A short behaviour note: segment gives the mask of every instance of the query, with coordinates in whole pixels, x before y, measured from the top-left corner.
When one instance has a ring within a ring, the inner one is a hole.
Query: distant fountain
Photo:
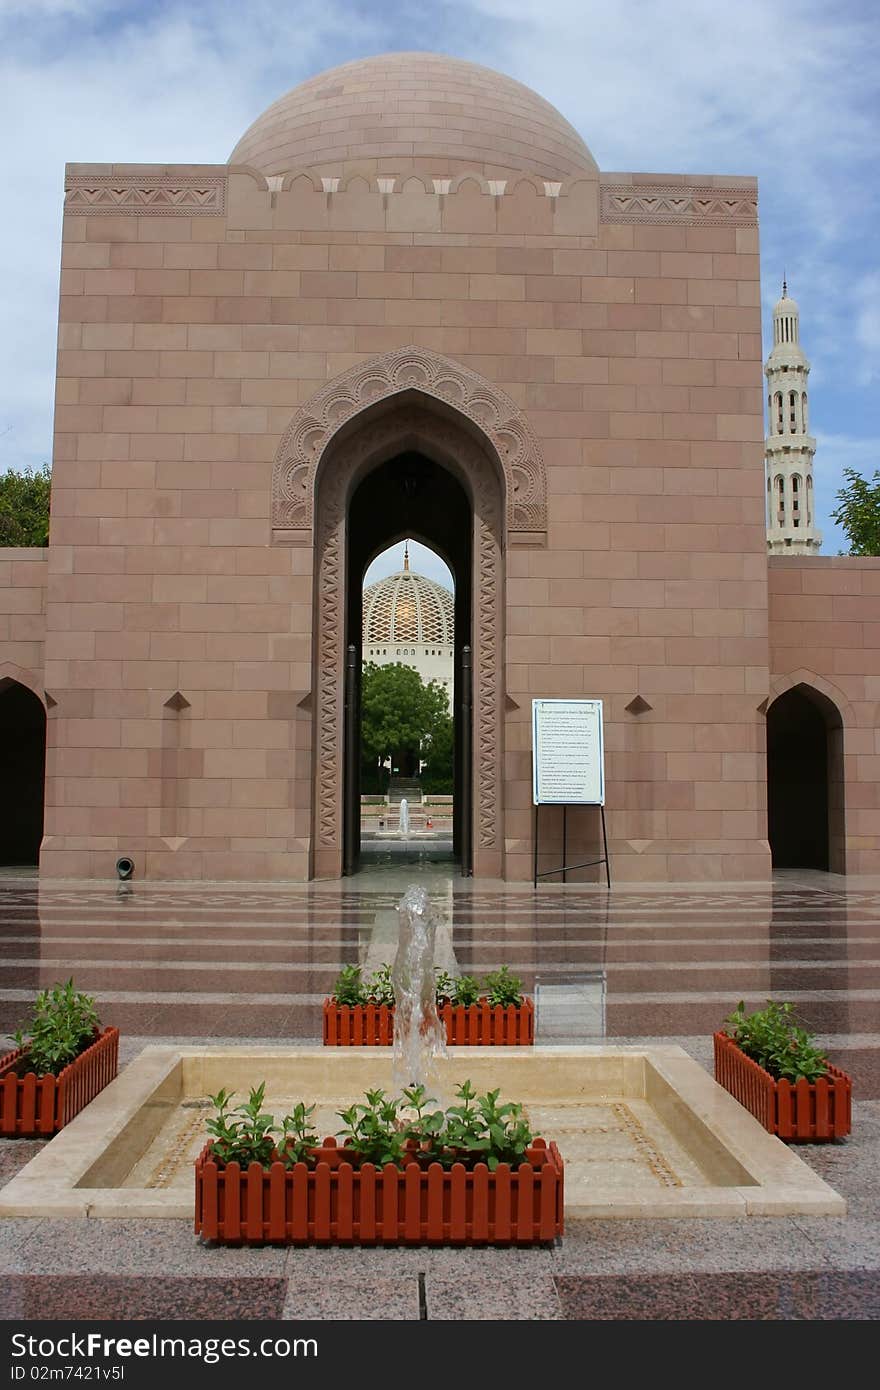
[[[398,907],[398,946],[392,969],[392,977],[395,999],[395,1016],[393,1046],[393,1080],[398,1088],[418,1083],[426,1084],[436,1058],[446,1057],[445,1031],[437,1014],[434,969],[435,939],[438,919],[430,904],[427,892],[422,886],[409,885]]]
[[[399,809],[399,831],[404,837],[408,836],[410,826],[408,801],[405,797],[401,799]]]

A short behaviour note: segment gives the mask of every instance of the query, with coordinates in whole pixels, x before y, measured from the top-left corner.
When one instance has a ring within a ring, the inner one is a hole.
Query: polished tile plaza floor
[[[0,1317],[278,1317],[427,1319],[690,1318],[880,1318],[880,1202],[875,1181],[880,1155],[880,883],[825,875],[778,875],[772,886],[713,885],[604,888],[582,885],[518,886],[454,879],[444,865],[428,861],[374,866],[352,879],[311,885],[135,884],[125,893],[113,885],[54,884],[11,878],[0,881],[0,1035],[26,1018],[36,989],[68,976],[98,997],[103,1022],[120,1026],[124,1062],[150,1042],[190,1039],[315,1043],[320,1035],[320,1004],[342,963],[391,959],[396,905],[408,881],[428,886],[460,970],[479,975],[506,962],[543,1000],[545,1041],[675,1041],[710,1069],[712,1033],[739,999],[755,1007],[769,997],[791,999],[803,1020],[854,1079],[854,1134],[831,1146],[801,1146],[798,1153],[848,1200],[847,1218],[570,1222],[561,1244],[532,1251],[207,1249],[197,1244],[186,1222],[7,1220],[0,1222]],[[12,1176],[39,1147],[27,1141],[0,1141],[0,1184]]]

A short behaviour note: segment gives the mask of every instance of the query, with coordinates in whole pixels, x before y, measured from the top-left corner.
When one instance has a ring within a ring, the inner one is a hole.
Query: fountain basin
[[[480,1092],[500,1086],[503,1099],[523,1101],[534,1132],[557,1144],[565,1164],[565,1217],[736,1217],[756,1215],[845,1215],[845,1201],[783,1143],[771,1135],[678,1046],[547,1046],[537,1052],[475,1047],[437,1060],[436,1081],[441,1101],[451,1100],[455,1085],[468,1077]],[[245,1096],[251,1086],[266,1080],[266,1109],[281,1116],[299,1099],[316,1102],[316,1130],[330,1136],[341,1127],[336,1112],[361,1097],[369,1086],[392,1090],[392,1050],[197,1046],[150,1046],[0,1191],[0,1216],[193,1218],[193,1162],[204,1144],[209,1095],[224,1087]]]

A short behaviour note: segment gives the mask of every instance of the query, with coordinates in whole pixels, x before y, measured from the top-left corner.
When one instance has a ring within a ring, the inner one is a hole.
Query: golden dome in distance
[[[409,570],[407,558],[403,569],[365,588],[363,594],[363,641],[365,654],[371,645],[400,642],[423,644],[452,644],[454,639],[454,602],[452,594],[438,583]]]
[[[555,181],[579,173],[596,173],[596,163],[579,134],[550,103],[522,84],[491,69],[455,58],[429,53],[391,53],[348,63],[307,80],[272,104],[245,132],[230,156],[229,163],[252,166],[265,175],[286,175],[298,169],[314,169],[329,177],[352,173],[401,174],[414,170],[430,176],[451,176],[469,170],[500,179],[522,172]]]

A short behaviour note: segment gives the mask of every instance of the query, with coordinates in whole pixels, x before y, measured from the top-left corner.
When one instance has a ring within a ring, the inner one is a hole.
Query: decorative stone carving
[[[676,223],[698,226],[757,226],[757,196],[755,190],[731,187],[647,185],[601,185],[600,220],[611,223],[646,223],[653,224]]]
[[[140,215],[223,215],[226,207],[226,178],[222,176],[131,175],[133,174],[68,175],[65,187],[65,212],[78,214],[133,213]]]
[[[315,790],[316,840],[319,851],[341,850],[342,833],[343,723],[342,662],[345,634],[346,513],[351,484],[365,464],[384,460],[400,447],[423,447],[461,480],[473,499],[474,522],[473,629],[472,637],[474,672],[475,847],[495,850],[502,842],[503,769],[501,660],[503,648],[503,516],[500,481],[488,453],[459,424],[409,404],[364,425],[322,458],[316,498],[316,568],[318,603],[316,641],[317,689]]]
[[[496,454],[504,474],[508,533],[538,533],[546,531],[546,475],[539,444],[515,403],[493,383],[441,355],[413,346],[394,351],[364,362],[325,386],[296,414],[284,434],[276,454],[273,473],[272,518],[275,533],[308,531],[312,528],[315,480],[318,462],[336,432],[351,417],[369,405],[410,392],[432,397],[449,405],[478,425]]]

